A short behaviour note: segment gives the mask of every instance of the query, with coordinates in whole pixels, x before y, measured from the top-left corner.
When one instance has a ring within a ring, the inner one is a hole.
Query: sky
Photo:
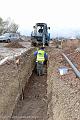
[[[50,27],[50,31],[52,36],[60,34],[69,35],[67,34],[74,33],[75,35],[75,32],[80,30],[80,0],[0,0],[0,17],[1,17],[5,20],[9,17],[13,20],[14,20],[15,23],[19,25],[19,31],[22,33],[26,35],[30,34],[33,29],[34,24],[40,22],[48,23],[46,24]]]

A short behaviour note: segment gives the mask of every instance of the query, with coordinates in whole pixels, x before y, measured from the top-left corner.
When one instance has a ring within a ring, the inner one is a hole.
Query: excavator
[[[31,33],[31,42],[33,46],[41,45],[45,46],[43,45],[47,45],[48,47],[50,38],[50,33],[48,33],[48,30],[51,28],[46,26],[48,25],[45,23],[36,23],[34,27],[33,25],[33,31]]]

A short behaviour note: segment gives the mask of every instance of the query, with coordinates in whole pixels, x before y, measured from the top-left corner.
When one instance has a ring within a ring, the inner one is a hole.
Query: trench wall
[[[28,80],[31,75],[34,68],[34,55],[33,57],[34,48],[29,49],[31,50],[25,51],[27,52],[20,54],[22,55],[17,57],[13,60],[7,60],[6,63],[0,66],[0,120],[9,120],[11,116],[16,103],[19,97],[22,92],[22,87],[24,90],[25,83],[29,81]],[[16,62],[17,59],[19,59],[19,65],[17,66],[15,62]]]
[[[48,87],[47,85],[47,90],[48,104],[48,110],[47,114],[48,116],[48,120],[54,120],[53,117],[54,113],[53,112],[53,104],[54,102],[52,98],[53,94],[53,85],[52,74],[55,68],[56,64],[56,62],[53,56],[53,55],[55,55],[50,53],[55,53],[54,49],[56,48],[51,47],[49,48],[48,57],[48,63],[47,67],[48,65],[47,74],[47,83]]]

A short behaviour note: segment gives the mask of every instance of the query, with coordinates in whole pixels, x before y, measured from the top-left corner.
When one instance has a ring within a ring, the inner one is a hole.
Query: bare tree
[[[2,18],[0,16],[0,35],[4,30],[4,23]]]
[[[9,25],[9,26],[7,30],[9,32],[11,32],[16,33],[18,29],[18,25],[13,22]]]
[[[12,22],[11,18],[9,18],[5,21],[4,22],[2,18],[0,18],[0,34],[8,32],[11,32],[16,33],[18,29],[18,25],[13,21]]]

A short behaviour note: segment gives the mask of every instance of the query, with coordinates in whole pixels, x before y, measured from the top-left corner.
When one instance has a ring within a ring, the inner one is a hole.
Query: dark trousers
[[[44,72],[43,67],[43,63],[41,62],[37,62],[37,74],[39,75],[43,75]]]

